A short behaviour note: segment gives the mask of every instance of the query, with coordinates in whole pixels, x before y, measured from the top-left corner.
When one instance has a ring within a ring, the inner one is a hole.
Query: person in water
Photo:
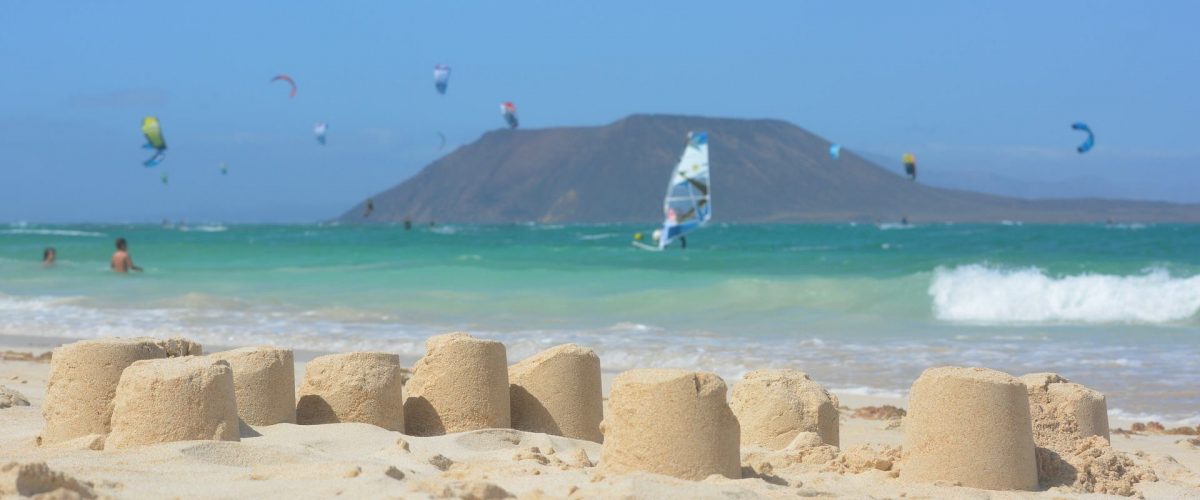
[[[51,267],[55,265],[57,255],[55,247],[45,247],[43,254],[42,267]]]
[[[374,210],[374,206],[373,199],[368,199],[363,215],[363,218],[366,218],[370,216]]]
[[[128,252],[126,238],[120,237],[115,241],[116,250],[112,256],[110,266],[114,272],[125,273],[132,271],[142,272],[142,269],[134,264]]]

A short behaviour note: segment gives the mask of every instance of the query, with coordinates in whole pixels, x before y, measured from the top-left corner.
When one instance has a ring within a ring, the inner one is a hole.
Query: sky
[[[1200,79],[1200,2],[1063,1],[1059,2],[853,1],[706,2],[695,1],[224,2],[4,2],[0,30],[0,222],[297,222],[327,219],[413,175],[437,157],[503,125],[498,103],[515,101],[523,128],[606,124],[636,112],[785,119],[856,151],[888,159],[913,150],[930,181],[984,189],[1012,183],[1037,186],[1055,196],[1109,196],[1200,203],[1199,99]],[[162,166],[147,170],[139,123],[147,114],[159,117],[169,148]],[[1097,134],[1097,147],[1083,156],[1073,150],[1083,137],[1069,127],[1075,121],[1086,121]],[[446,96],[434,92],[431,68],[439,62],[454,68]],[[268,81],[283,72],[299,82],[298,95],[289,100],[286,84]],[[317,145],[311,131],[316,121],[329,123],[328,145]],[[218,172],[221,161],[229,162],[229,175]],[[449,140],[440,152],[438,131]]]

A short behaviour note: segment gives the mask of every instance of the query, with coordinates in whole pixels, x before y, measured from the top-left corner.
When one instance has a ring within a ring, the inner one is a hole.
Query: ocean
[[[459,330],[506,342],[512,363],[550,345],[572,341],[596,349],[607,372],[639,367],[681,367],[715,371],[732,383],[748,370],[771,367],[797,367],[839,393],[902,395],[923,368],[946,364],[986,366],[1017,375],[1049,370],[1106,393],[1113,416],[1195,425],[1200,416],[1200,227],[1172,225],[713,225],[691,236],[687,251],[646,252],[630,247],[631,234],[652,228],[621,225],[522,225],[417,227],[410,231],[394,225],[52,225],[14,224],[0,227],[0,335],[59,337],[184,335],[210,345],[270,344],[320,351],[378,348],[416,359],[429,335]],[[146,273],[121,277],[108,271],[108,259],[116,236],[127,237],[133,259]],[[56,246],[60,261],[53,269],[40,268],[41,251]]]

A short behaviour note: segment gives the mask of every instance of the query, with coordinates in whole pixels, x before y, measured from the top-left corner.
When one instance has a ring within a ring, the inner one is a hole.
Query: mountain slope
[[[548,223],[656,222],[662,218],[661,203],[668,177],[682,149],[688,130],[709,131],[714,220],[725,222],[772,222],[896,220],[903,216],[915,221],[968,221],[1087,222],[1116,220],[1200,222],[1200,205],[1100,200],[1027,200],[932,187],[900,177],[898,168],[888,171],[844,148],[838,161],[828,157],[829,142],[795,125],[776,120],[752,120],[656,115],[634,115],[606,126],[494,131],[438,160],[408,180],[373,197],[376,209],[370,220],[381,222],[420,221],[495,223],[534,221]],[[344,221],[363,221],[361,204],[342,215]]]

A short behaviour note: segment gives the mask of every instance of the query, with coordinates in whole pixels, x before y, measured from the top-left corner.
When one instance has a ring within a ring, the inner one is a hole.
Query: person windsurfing
[[[687,143],[681,156],[670,177],[663,206],[664,217],[663,226],[652,233],[653,241],[649,244],[641,242],[645,236],[641,233],[635,234],[633,245],[646,250],[661,251],[677,239],[686,250],[686,235],[704,226],[712,218],[711,193],[711,182],[709,172],[708,149],[708,134],[703,132],[688,133]]]

